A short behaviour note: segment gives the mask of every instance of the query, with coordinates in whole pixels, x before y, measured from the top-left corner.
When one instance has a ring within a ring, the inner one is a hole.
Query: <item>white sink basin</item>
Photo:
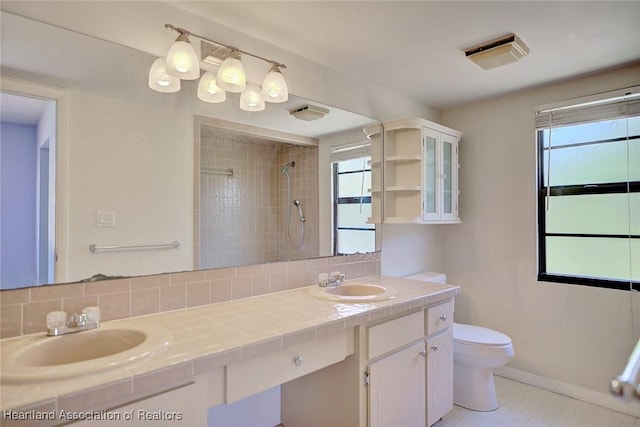
[[[390,299],[396,296],[396,291],[392,288],[374,284],[362,283],[348,283],[333,287],[323,287],[315,286],[310,289],[310,293],[316,297],[333,301],[350,302],[355,303],[362,302],[381,301]]]
[[[71,378],[116,368],[156,354],[171,343],[171,335],[166,331],[151,324],[119,326],[115,323],[95,329],[54,337],[40,335],[10,340],[0,343],[2,366],[0,381],[8,383],[38,382]]]

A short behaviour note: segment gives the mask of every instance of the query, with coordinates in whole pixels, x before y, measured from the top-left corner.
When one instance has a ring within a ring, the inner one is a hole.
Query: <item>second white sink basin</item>
[[[387,289],[383,287],[378,285],[366,284],[352,284],[346,285],[326,288],[325,292],[333,295],[353,297],[366,297],[379,295],[387,291]]]
[[[137,361],[155,354],[168,346],[171,341],[171,336],[167,331],[150,324],[119,326],[116,322],[107,326],[103,325],[99,328],[55,337],[40,335],[1,342],[1,353],[2,367],[0,378],[2,382],[15,383],[36,382],[72,378],[107,370]]]
[[[310,289],[310,293],[314,296],[320,298],[335,301],[350,302],[355,303],[360,302],[381,301],[390,299],[396,296],[396,291],[392,288],[374,284],[362,283],[348,283],[333,287],[323,287],[315,286]]]

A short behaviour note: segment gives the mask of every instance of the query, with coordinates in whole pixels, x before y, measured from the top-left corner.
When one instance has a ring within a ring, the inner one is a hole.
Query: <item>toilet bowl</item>
[[[511,340],[507,335],[487,328],[465,324],[453,323],[453,345],[454,361],[453,377],[454,391],[454,404],[476,411],[493,411],[499,406],[492,369],[505,365],[513,356],[514,352]],[[410,279],[446,284],[446,274],[426,272],[406,277]]]

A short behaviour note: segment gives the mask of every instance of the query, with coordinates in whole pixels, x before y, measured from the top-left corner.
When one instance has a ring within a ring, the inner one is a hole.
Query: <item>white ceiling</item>
[[[180,8],[196,13],[339,71],[382,86],[436,108],[443,108],[593,72],[640,60],[640,1],[634,1],[501,1],[231,1],[176,1],[171,3]],[[464,49],[512,32],[521,37],[530,48],[530,54],[520,62],[486,72],[464,57]]]
[[[0,92],[0,116],[2,122],[13,123],[27,125],[37,125],[48,103],[53,102],[30,97],[13,95],[13,94]]]
[[[502,1],[227,1],[113,2],[24,2],[2,1],[2,9],[159,55],[166,51],[167,39],[157,39],[157,29],[160,18],[154,9],[170,6],[181,25],[198,32],[202,29],[229,28],[359,79],[382,86],[426,105],[442,109],[509,92],[516,91],[640,61],[640,1],[634,1]],[[464,49],[511,32],[516,33],[530,47],[530,54],[519,62],[486,72],[465,58]],[[219,24],[214,27],[203,25],[202,19]],[[147,11],[141,21],[139,13],[142,9]],[[187,15],[194,18],[194,30]]]

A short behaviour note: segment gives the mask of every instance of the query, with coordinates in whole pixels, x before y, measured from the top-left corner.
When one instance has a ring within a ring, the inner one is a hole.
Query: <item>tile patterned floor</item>
[[[640,427],[640,419],[551,392],[496,376],[496,385],[501,405],[495,412],[475,412],[456,406],[445,418],[434,425],[434,427],[503,427],[507,426],[520,427]]]

